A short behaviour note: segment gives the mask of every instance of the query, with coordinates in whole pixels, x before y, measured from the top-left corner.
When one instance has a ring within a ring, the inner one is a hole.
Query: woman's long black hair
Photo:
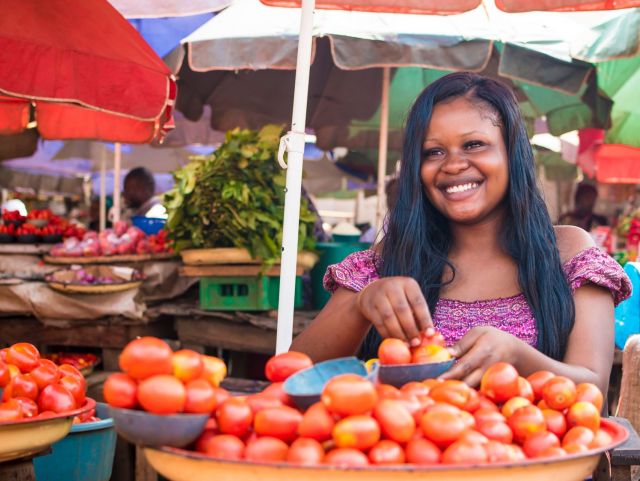
[[[417,280],[421,287],[432,314],[438,301],[445,265],[453,267],[448,260],[448,254],[452,241],[447,219],[433,206],[425,193],[420,174],[425,133],[435,105],[440,102],[464,96],[475,102],[481,102],[493,108],[499,117],[509,160],[509,182],[506,200],[507,212],[502,234],[502,245],[517,263],[520,287],[534,314],[538,330],[538,349],[552,358],[561,360],[564,355],[569,334],[573,326],[575,310],[571,291],[563,272],[552,223],[536,182],[533,154],[516,99],[510,88],[498,81],[471,73],[454,73],[441,78],[428,86],[416,100],[407,118],[401,168],[397,185],[397,196],[388,218],[387,230],[383,240],[381,276],[410,276]],[[375,358],[381,336],[372,328],[363,345],[363,355]]]

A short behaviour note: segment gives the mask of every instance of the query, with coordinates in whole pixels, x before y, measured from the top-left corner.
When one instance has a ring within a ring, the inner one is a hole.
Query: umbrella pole
[[[383,77],[381,99],[380,125],[379,138],[377,181],[377,198],[376,221],[376,231],[379,237],[382,230],[385,211],[385,181],[387,165],[388,135],[389,97],[390,73],[390,67],[383,67]]]
[[[282,248],[276,349],[277,354],[288,350],[293,338],[293,323],[299,218],[303,159],[305,140],[305,125],[311,60],[314,0],[302,0],[300,33],[299,37],[291,130],[280,141],[278,159],[282,168],[287,167]],[[284,150],[288,153],[286,165],[284,161]]]
[[[106,154],[104,149],[102,148],[100,158],[100,188],[99,211],[99,227],[100,233],[106,229],[106,214],[107,216],[106,207],[106,157],[105,159]]]
[[[116,141],[114,151],[114,183],[113,196],[114,194],[113,203],[113,220],[114,224],[120,221],[121,207],[121,144]]]

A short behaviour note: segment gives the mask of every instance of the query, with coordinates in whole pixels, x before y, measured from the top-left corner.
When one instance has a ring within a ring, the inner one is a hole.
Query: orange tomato
[[[504,402],[518,395],[520,390],[518,381],[519,375],[517,371],[512,365],[503,362],[499,362],[488,368],[483,375],[481,381],[480,392],[495,402]]]
[[[137,384],[133,378],[123,373],[114,373],[109,376],[105,382],[103,389],[103,395],[107,403],[113,407],[129,409],[135,408],[137,404]]]
[[[585,446],[589,446],[593,441],[595,437],[595,433],[590,429],[583,426],[577,426],[568,430],[562,439],[562,446],[573,444],[580,444]]]
[[[584,401],[578,401],[570,407],[566,416],[568,425],[571,427],[579,426],[583,426],[588,428],[595,432],[600,428],[600,414],[597,408],[592,403]]]
[[[482,444],[463,441],[456,441],[445,450],[442,455],[442,464],[482,464],[486,463],[488,458],[485,449]]]
[[[595,385],[591,383],[581,383],[576,386],[576,402],[583,401],[592,403],[597,409],[599,413],[602,411],[603,403],[603,395],[599,388]]]
[[[528,436],[537,432],[546,430],[546,422],[542,411],[537,406],[529,405],[520,408],[513,413],[507,420],[508,425],[512,430],[516,441],[521,442],[525,440]]]
[[[567,455],[567,453],[563,448],[555,446],[553,446],[543,451],[539,456],[541,458],[562,457]]]
[[[287,459],[289,447],[286,443],[279,439],[271,437],[261,437],[247,444],[245,452],[245,459],[248,461],[271,463],[269,462],[283,462]]]
[[[201,376],[204,371],[204,362],[200,354],[192,350],[187,349],[183,349],[173,353],[171,361],[173,374],[178,379],[186,383]]]
[[[497,412],[501,411],[500,410],[496,404],[491,400],[487,398],[484,394],[480,393],[478,394],[479,402],[478,410],[482,409],[487,410],[492,410]]]
[[[261,394],[265,396],[276,398],[280,400],[283,405],[293,406],[293,402],[289,397],[284,390],[283,386],[284,382],[276,382],[269,385],[263,390]]]
[[[535,401],[535,397],[533,389],[530,383],[525,377],[519,376],[518,381],[519,391],[518,396],[529,400],[531,404]]]
[[[543,399],[548,407],[557,410],[562,410],[570,407],[576,400],[577,393],[575,383],[571,380],[562,376],[556,376],[548,381],[543,387]]]
[[[272,382],[282,382],[295,373],[301,370],[311,367],[314,363],[306,354],[293,351],[289,351],[272,357],[268,360],[265,366],[265,374],[268,380]]]
[[[401,394],[407,395],[411,395],[415,396],[419,399],[422,397],[430,396],[429,395],[432,388],[429,387],[423,383],[414,381],[403,385],[400,389]]]
[[[561,412],[549,409],[542,410],[545,419],[547,430],[553,433],[561,439],[562,439],[567,430],[567,425],[565,417]]]
[[[474,429],[469,429],[463,433],[459,440],[460,441],[482,444],[486,444],[489,440],[488,438],[478,431]]]
[[[518,396],[512,398],[505,402],[502,408],[501,412],[505,418],[509,419],[508,418],[518,409],[525,406],[531,405],[531,403],[528,399]]]
[[[280,406],[262,410],[257,413],[254,418],[254,431],[260,436],[268,436],[280,439],[285,442],[289,443],[296,439],[299,425],[302,419],[302,414],[295,409],[287,406]]]
[[[47,385],[57,382],[60,378],[60,372],[57,365],[53,362],[47,359],[40,359],[38,367],[37,367],[31,371],[31,375],[35,381],[39,389],[43,389]]]
[[[396,442],[389,440],[381,440],[370,449],[368,455],[371,464],[378,465],[394,465],[403,464],[405,461],[405,453],[402,447]]]
[[[421,333],[420,346],[428,345],[437,345],[442,347],[446,347],[445,339],[440,332],[435,331],[432,335],[428,335],[425,331]]]
[[[78,380],[78,378],[71,376],[64,376],[59,380],[59,384],[67,389],[74,397],[76,401],[76,406],[82,406],[84,403],[86,398],[85,387],[85,383]]]
[[[278,398],[274,397],[270,397],[265,395],[261,393],[257,393],[252,395],[248,395],[246,399],[250,406],[254,415],[259,412],[265,409],[283,406],[283,404]]]
[[[360,376],[353,374],[343,374],[333,378],[327,383],[322,391],[321,400],[330,412],[334,413],[340,416],[347,416],[363,414],[371,411],[376,405],[378,397],[374,384]]]
[[[61,364],[58,368],[61,377],[70,376],[76,378],[86,389],[86,381],[84,377],[80,371],[72,365],[68,364]]]
[[[552,372],[544,370],[533,373],[527,377],[527,379],[531,386],[534,393],[535,401],[542,399],[542,391],[544,384],[555,376]]]
[[[578,454],[583,453],[589,450],[589,447],[586,446],[582,444],[578,444],[572,443],[574,444],[567,444],[562,446],[566,453],[569,454]]]
[[[418,347],[413,350],[411,362],[415,364],[430,363],[436,363],[448,361],[452,358],[451,355],[447,349],[436,344],[430,344],[428,345],[423,345]]]
[[[298,433],[300,437],[313,439],[317,441],[322,442],[329,440],[332,436],[332,432],[335,425],[335,421],[327,409],[322,402],[317,402],[308,408],[303,415],[298,428]]]
[[[497,421],[485,421],[485,422],[478,424],[478,431],[490,440],[497,441],[502,443],[509,444],[513,441],[513,433],[510,427],[505,422]]]
[[[222,405],[225,401],[231,397],[230,393],[226,390],[224,388],[216,387],[214,389],[214,394],[216,401],[216,406],[218,406]]]
[[[594,449],[598,449],[610,446],[613,441],[612,437],[609,433],[602,429],[598,429],[592,442],[590,443],[589,448]]]
[[[480,408],[474,412],[474,417],[478,425],[482,424],[486,422],[501,422],[505,423],[506,419],[499,411],[488,408]]]
[[[378,422],[380,426],[382,434],[385,438],[401,443],[406,443],[412,438],[415,432],[416,426],[415,420],[403,403],[397,400],[385,399],[379,402],[374,409],[373,415]]]
[[[484,448],[487,455],[487,463],[494,463],[507,462],[511,460],[509,448],[504,443],[497,441],[490,440],[490,441],[483,445]]]
[[[339,448],[352,448],[364,451],[370,448],[380,440],[381,432],[380,427],[376,420],[369,416],[361,415],[348,416],[337,422],[333,430],[332,435],[335,445]]]
[[[63,413],[71,411],[76,408],[76,402],[74,396],[65,388],[59,384],[52,384],[43,388],[38,397],[38,408],[40,412],[47,411],[52,411],[56,413]]]
[[[158,375],[171,375],[173,370],[172,359],[173,353],[169,345],[163,340],[153,337],[143,337],[131,341],[123,350],[119,358],[119,365],[122,370],[134,379],[141,380],[145,379]]]
[[[369,465],[369,461],[366,455],[357,449],[347,448],[338,448],[330,450],[325,457],[325,464],[343,468],[358,467],[364,467]]]
[[[309,466],[322,464],[325,456],[325,452],[323,447],[317,440],[309,438],[297,438],[291,445],[288,451],[287,462],[292,464]]]
[[[407,445],[405,449],[407,463],[419,465],[432,465],[439,464],[441,456],[441,450],[432,442],[423,438],[416,439],[412,439]]]
[[[238,460],[243,459],[245,451],[245,444],[236,436],[225,434],[213,435],[211,436],[201,444],[202,452],[207,455],[215,458],[229,460]]]
[[[0,403],[0,422],[6,422],[18,420],[23,418],[23,413],[21,405],[19,401],[15,399],[11,399],[5,402]]]
[[[442,383],[435,386],[430,390],[429,395],[435,402],[445,402],[462,409],[467,405],[471,397],[470,393],[472,389],[464,382],[456,380],[447,380]]]
[[[458,440],[469,427],[467,423],[461,415],[462,411],[455,407],[444,403],[436,403],[423,414],[420,422],[420,426],[425,436],[439,447],[446,447]]]
[[[40,354],[36,347],[28,343],[17,343],[8,348],[6,356],[6,361],[8,364],[12,364],[18,367],[22,373],[28,373],[39,366]]]
[[[19,374],[14,377],[11,380],[4,391],[3,398],[4,402],[13,397],[25,397],[34,400],[38,399],[39,390],[34,378],[29,374]]]
[[[382,341],[378,349],[378,357],[381,365],[387,365],[410,364],[412,355],[410,349],[404,341],[394,338],[387,338]]]
[[[200,377],[209,381],[214,387],[218,387],[227,374],[227,369],[225,363],[220,359],[214,356],[200,355],[201,359],[203,362],[203,370]]]
[[[10,371],[7,365],[2,361],[0,361],[0,387],[4,387],[8,384],[11,379],[11,376]]]
[[[36,403],[31,399],[24,397],[16,397],[12,398],[19,402],[24,418],[29,418],[34,417],[38,415],[38,407]]]
[[[253,422],[253,413],[249,405],[246,400],[231,397],[216,409],[216,417],[220,432],[237,436],[241,438],[247,434]]]
[[[540,457],[550,449],[548,448],[560,447],[560,441],[556,435],[547,431],[539,431],[528,436],[524,442],[522,447],[527,457],[532,458]]]
[[[471,413],[475,413],[481,406],[481,399],[479,393],[475,389],[469,388],[469,398],[466,404],[461,408],[465,411]]]
[[[184,407],[184,412],[189,413],[212,413],[216,407],[216,398],[214,388],[206,379],[194,379],[186,383],[185,387],[186,395],[186,399]]]
[[[170,375],[155,375],[145,379],[139,383],[137,391],[137,401],[144,410],[156,414],[171,414],[183,412],[186,401],[186,390],[181,381]]]
[[[397,388],[391,385],[385,384],[377,384],[375,385],[379,400],[380,399],[398,399],[402,397],[401,391]]]

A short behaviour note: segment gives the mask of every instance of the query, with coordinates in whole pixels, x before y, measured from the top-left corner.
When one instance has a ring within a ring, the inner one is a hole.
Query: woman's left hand
[[[517,359],[517,352],[521,341],[512,335],[490,326],[472,327],[458,343],[449,348],[450,353],[458,360],[451,369],[442,375],[440,379],[459,379],[471,386],[478,386],[486,369],[497,362],[515,363]]]

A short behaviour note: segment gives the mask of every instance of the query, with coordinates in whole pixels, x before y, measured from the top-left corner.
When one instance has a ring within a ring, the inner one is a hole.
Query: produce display
[[[50,360],[41,357],[36,347],[28,343],[17,343],[8,348],[0,350],[0,387],[4,389],[0,406],[0,422],[14,421],[29,418],[44,418],[73,411],[84,405],[86,398],[86,380],[77,368],[69,364],[57,365]],[[95,416],[95,410],[91,410],[81,416],[75,418],[73,422],[89,422],[98,420]]]
[[[403,340],[392,338],[387,338],[381,342],[378,352],[378,357],[381,365],[417,364],[442,362],[450,360],[452,358],[445,346],[445,341],[442,335],[435,331],[432,335],[428,335],[422,332],[420,345],[413,347],[409,347]]]
[[[10,211],[4,210],[2,213],[2,225],[0,225],[0,243],[10,243],[15,241],[28,244],[41,242],[46,243],[54,243],[59,242],[66,238],[77,236],[82,237],[86,230],[61,218],[55,215],[48,209],[44,209],[40,210],[34,209],[25,216],[21,215],[18,211]]]
[[[237,247],[247,249],[254,258],[262,258],[265,264],[272,264],[281,256],[281,250],[286,174],[278,165],[276,159],[282,127],[270,125],[258,131],[236,129],[227,133],[225,142],[210,156],[194,157],[191,163],[174,173],[175,187],[165,195],[164,204],[168,212],[167,228],[178,252],[184,249]],[[308,201],[302,197],[300,210],[299,249],[310,250],[314,249],[313,228],[316,217],[309,209]]]
[[[53,362],[58,366],[66,364],[73,366],[85,375],[85,376],[92,371],[95,366],[101,361],[95,354],[89,353],[71,353],[59,352],[57,353],[51,353],[42,355],[42,359],[47,359]]]
[[[46,276],[45,279],[48,282],[56,282],[68,285],[109,285],[134,282],[144,280],[144,275],[138,270],[126,267],[92,266],[86,267],[74,266],[69,269],[60,270]]]

